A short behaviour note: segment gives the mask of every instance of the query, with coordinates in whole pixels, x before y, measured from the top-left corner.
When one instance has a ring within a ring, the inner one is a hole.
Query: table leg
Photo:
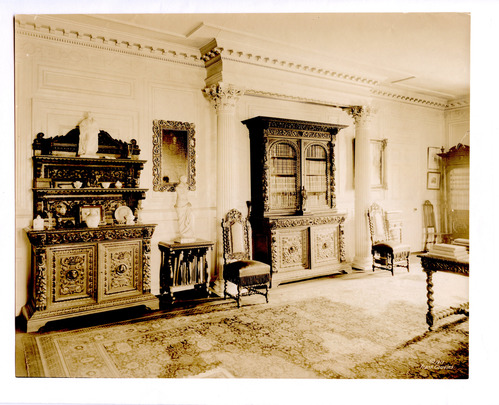
[[[207,250],[208,252],[207,248],[203,256],[204,264],[203,269],[204,267],[204,278],[205,290],[208,297],[210,295],[209,286],[210,281],[209,276],[209,269],[207,257]]]
[[[432,279],[433,271],[429,269],[424,269],[426,276],[427,301],[428,310],[426,316],[426,321],[428,325],[429,331],[433,330],[434,320],[434,315],[433,310],[434,306],[433,289],[433,281]]]
[[[160,277],[161,280],[160,285],[160,291],[162,300],[168,304],[172,304],[174,300],[173,295],[171,291],[171,285],[174,274],[172,252],[162,253],[162,259]]]

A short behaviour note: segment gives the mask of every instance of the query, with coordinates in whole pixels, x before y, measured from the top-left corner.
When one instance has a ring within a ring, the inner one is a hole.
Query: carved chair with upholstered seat
[[[368,210],[369,227],[372,245],[371,251],[373,260],[372,270],[379,269],[390,271],[394,276],[394,267],[406,267],[409,272],[409,266],[410,246],[401,243],[390,241],[387,223],[383,209],[378,204],[373,203]]]
[[[264,295],[268,304],[268,292],[271,280],[271,268],[268,264],[251,259],[249,232],[249,224],[247,218],[243,217],[242,213],[235,209],[231,209],[222,220],[223,240],[223,250],[224,266],[223,270],[224,282],[224,298],[231,297],[237,301],[237,306],[240,308],[241,296],[246,295],[259,294]],[[228,282],[235,284],[237,288],[237,294],[233,295],[227,290]]]

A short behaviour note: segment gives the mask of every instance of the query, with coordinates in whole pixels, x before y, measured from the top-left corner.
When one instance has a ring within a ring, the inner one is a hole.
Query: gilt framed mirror
[[[195,190],[195,128],[193,123],[180,122],[176,121],[153,120],[153,191],[175,191],[175,187],[180,181],[180,176],[186,176],[189,190]]]

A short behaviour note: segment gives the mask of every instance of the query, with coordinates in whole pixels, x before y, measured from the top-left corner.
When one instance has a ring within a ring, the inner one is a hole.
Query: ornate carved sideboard
[[[32,294],[28,304],[22,309],[27,322],[27,332],[36,331],[50,321],[115,309],[143,305],[153,309],[159,309],[159,301],[151,292],[150,263],[151,239],[155,225],[127,225],[104,226],[94,229],[26,230],[27,234],[32,246]]]
[[[345,214],[336,210],[335,153],[336,134],[345,126],[332,124],[265,117],[256,117],[242,122],[249,128],[251,148],[251,193],[252,197],[250,218],[253,232],[253,251],[255,259],[271,264],[272,268],[272,287],[284,282],[298,280],[342,272],[350,268],[345,258],[344,231]]]
[[[141,203],[147,190],[139,188],[140,173],[145,162],[137,159],[138,146],[134,140],[131,144],[114,140],[106,133],[100,131],[98,155],[91,157],[78,157],[78,133],[77,128],[66,135],[45,139],[43,134],[38,134],[33,144],[33,217],[37,227],[25,229],[31,245],[32,258],[31,262],[30,297],[23,310],[29,332],[35,331],[50,321],[122,308],[143,305],[153,309],[159,309],[159,300],[151,292],[150,257],[152,236],[155,228],[155,224],[143,224],[140,219]],[[88,221],[86,214],[98,217],[96,221]]]

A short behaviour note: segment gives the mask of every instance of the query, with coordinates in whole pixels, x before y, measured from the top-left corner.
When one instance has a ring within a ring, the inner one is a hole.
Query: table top
[[[427,253],[423,254],[417,256],[421,258],[421,263],[424,270],[439,271],[444,271],[469,275],[469,260],[461,260],[432,255],[432,254]]]
[[[469,259],[463,259],[465,260],[453,258],[441,256],[439,255],[434,255],[430,253],[424,253],[426,254],[422,254],[416,255],[421,258],[426,258],[431,260],[440,261],[447,261],[452,263],[456,263],[469,264]]]
[[[158,245],[160,249],[187,249],[192,248],[209,247],[211,248],[214,244],[214,242],[209,241],[201,239],[196,239],[195,241],[186,243],[182,243],[173,241],[159,241]]]

